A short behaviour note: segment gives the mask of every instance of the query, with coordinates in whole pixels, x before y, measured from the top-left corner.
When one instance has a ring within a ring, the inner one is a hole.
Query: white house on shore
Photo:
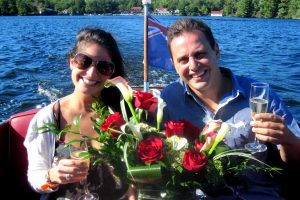
[[[222,17],[223,15],[223,10],[219,10],[221,11],[211,11],[211,14],[209,15],[217,17]]]
[[[156,8],[154,14],[159,15],[171,15],[171,13],[167,10],[169,9],[165,8],[161,7],[162,8]]]

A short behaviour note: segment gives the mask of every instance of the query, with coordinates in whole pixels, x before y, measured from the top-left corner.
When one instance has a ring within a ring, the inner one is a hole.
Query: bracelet
[[[46,182],[45,184],[41,186],[41,188],[43,191],[49,188],[54,189],[55,189],[60,185],[57,183],[55,183],[51,181],[49,173],[50,173],[50,168],[47,172],[46,177]]]

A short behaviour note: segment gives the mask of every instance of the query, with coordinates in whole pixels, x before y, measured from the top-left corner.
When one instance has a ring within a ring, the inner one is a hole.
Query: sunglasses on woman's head
[[[99,73],[105,76],[110,76],[114,73],[115,67],[116,66],[112,63],[107,61],[95,61],[95,65],[94,65]],[[86,69],[90,67],[94,61],[93,60],[93,59],[86,55],[81,53],[77,53],[73,59],[76,64],[76,67],[80,69]]]

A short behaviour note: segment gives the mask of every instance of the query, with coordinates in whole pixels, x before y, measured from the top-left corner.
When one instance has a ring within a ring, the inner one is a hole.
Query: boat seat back
[[[9,156],[9,179],[12,180],[13,188],[18,191],[18,195],[24,198],[29,199],[39,199],[40,195],[33,190],[30,186],[27,179],[27,174],[28,164],[27,153],[26,149],[23,144],[27,131],[29,124],[31,120],[38,110],[39,109],[31,110],[13,115],[9,118]]]

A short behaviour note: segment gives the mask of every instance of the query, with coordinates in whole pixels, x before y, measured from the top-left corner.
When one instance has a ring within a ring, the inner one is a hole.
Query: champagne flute
[[[251,84],[250,97],[250,103],[251,115],[254,120],[254,114],[265,113],[266,113],[268,108],[269,87],[269,84],[262,82],[255,82]],[[246,144],[245,148],[252,152],[252,153],[263,152],[267,150],[267,146],[266,145],[259,142],[255,136],[254,142]]]
[[[85,149],[75,149],[75,148],[70,146],[70,157],[73,159],[82,161],[86,162],[87,165],[90,166],[90,160],[87,156],[88,151],[87,150],[87,145],[85,145]],[[77,200],[99,200],[99,196],[95,193],[91,193],[88,188],[87,179],[87,178],[82,181],[79,183],[83,184],[84,188],[84,194],[77,198]]]

